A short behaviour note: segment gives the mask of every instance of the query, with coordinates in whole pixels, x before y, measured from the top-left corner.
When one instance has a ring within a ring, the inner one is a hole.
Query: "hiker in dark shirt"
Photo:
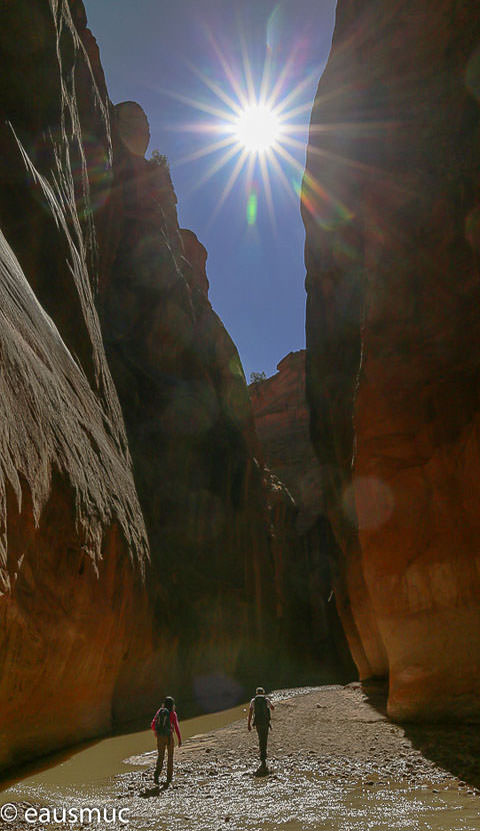
[[[258,734],[261,765],[258,772],[269,772],[266,764],[267,752],[268,731],[271,727],[271,713],[274,709],[272,702],[267,698],[263,687],[257,687],[255,697],[251,699],[248,716],[248,730],[251,731],[252,727],[252,716],[253,718],[253,726],[255,726]]]
[[[167,777],[166,782],[167,786],[171,782],[173,774],[174,739],[173,732],[175,730],[178,741],[179,748],[182,744],[177,715],[175,709],[175,703],[173,697],[167,696],[164,701],[161,708],[156,713],[151,723],[151,728],[156,733],[158,754],[154,775],[154,780],[157,785],[163,765],[165,750],[168,750],[167,771]]]

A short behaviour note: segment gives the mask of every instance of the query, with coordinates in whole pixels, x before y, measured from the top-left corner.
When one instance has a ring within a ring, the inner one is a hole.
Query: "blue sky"
[[[335,0],[206,0],[85,0],[89,25],[98,42],[110,97],[115,104],[126,100],[138,101],[148,116],[152,135],[147,157],[154,148],[167,155],[177,196],[180,226],[192,229],[208,250],[207,272],[210,284],[210,300],[237,345],[248,381],[251,371],[273,373],[279,360],[291,350],[303,348],[305,303],[303,250],[304,231],[299,212],[298,191],[303,167],[311,105],[330,48],[335,12]],[[284,121],[295,128],[283,148],[291,157],[276,154],[277,167],[265,160],[271,191],[270,199],[257,157],[248,189],[247,160],[225,201],[218,207],[240,153],[208,177],[211,167],[219,165],[228,147],[185,161],[226,136],[211,131],[227,123],[221,113],[234,113],[224,96],[238,102],[236,84],[246,90],[248,69],[258,96],[266,60],[270,75],[269,91],[280,81],[276,104],[290,96],[284,112],[297,111]]]

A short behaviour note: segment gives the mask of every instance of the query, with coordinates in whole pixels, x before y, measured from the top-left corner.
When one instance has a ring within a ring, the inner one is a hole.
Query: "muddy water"
[[[151,730],[110,738],[82,750],[49,769],[31,774],[0,793],[0,804],[8,802],[18,804],[20,820],[27,804],[58,809],[55,821],[32,824],[0,823],[2,829],[80,828],[79,824],[62,822],[62,809],[96,809],[99,813],[84,827],[101,830],[126,828],[141,831],[217,831],[224,829],[239,831],[480,831],[479,797],[472,791],[461,791],[444,771],[429,773],[424,782],[396,777],[394,767],[381,766],[381,776],[374,772],[369,758],[355,757],[354,746],[366,731],[377,736],[392,735],[392,727],[380,721],[366,723],[360,719],[347,723],[335,717],[332,736],[347,732],[353,744],[347,757],[335,738],[321,751],[306,750],[305,742],[286,742],[282,729],[301,707],[297,697],[295,705],[285,702],[276,707],[276,724],[270,740],[270,776],[256,778],[254,774],[258,762],[255,736],[246,732],[244,707],[183,722],[184,747],[175,753],[174,785],[165,790],[154,786],[152,775],[155,757]],[[125,809],[121,821],[112,822],[113,812]],[[330,722],[325,718],[320,732],[325,739]],[[328,698],[312,699],[316,709]]]
[[[0,801],[6,791],[9,798],[20,799],[25,798],[26,793],[36,788],[88,787],[99,781],[105,780],[136,767],[139,761],[134,757],[153,751],[155,744],[155,740],[151,729],[110,737],[73,751],[66,757],[58,757],[59,761],[53,758],[51,763],[42,762],[30,773],[21,775],[0,785]],[[218,729],[244,716],[245,704],[235,708],[186,720],[181,722],[181,734],[184,741],[198,734]],[[132,765],[127,763],[130,758],[134,759]]]

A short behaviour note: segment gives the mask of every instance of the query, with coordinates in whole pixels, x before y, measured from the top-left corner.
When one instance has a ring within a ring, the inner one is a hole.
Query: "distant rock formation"
[[[355,672],[338,618],[332,593],[331,562],[335,560],[336,545],[323,510],[321,469],[309,435],[309,415],[305,393],[305,349],[287,354],[277,365],[278,372],[269,378],[254,380],[249,386],[256,430],[266,470],[267,499],[270,513],[272,549],[275,572],[277,616],[282,623],[282,630],[291,647],[298,649],[303,643],[306,655],[314,656],[320,668],[338,673],[338,679],[352,680]]]
[[[307,392],[312,414],[312,437],[322,467],[327,510],[340,550],[336,589],[342,621],[361,676],[389,675],[389,713],[396,718],[478,718],[480,666],[480,531],[476,493],[480,467],[478,378],[480,370],[479,192],[478,183],[480,120],[480,19],[475,4],[405,0],[399,2],[339,0],[332,51],[314,102],[302,202],[306,230],[307,302]]]
[[[297,529],[300,534],[309,529],[322,511],[322,482],[320,466],[309,435],[309,414],[305,393],[305,349],[290,353],[279,362],[276,374],[265,380],[251,383],[249,387],[255,421],[255,427],[267,465],[285,484],[292,495],[298,510]]]

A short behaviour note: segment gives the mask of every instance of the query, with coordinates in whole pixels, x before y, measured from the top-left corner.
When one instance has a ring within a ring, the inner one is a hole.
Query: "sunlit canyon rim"
[[[143,111],[131,101],[115,107],[109,101],[98,51],[80,0],[33,0],[29,5],[4,7],[0,41],[7,66],[0,79],[1,248],[0,609],[0,768],[5,768],[104,731],[154,707],[167,685],[220,705],[233,702],[244,680],[260,665],[270,677],[298,651],[292,618],[292,552],[305,550],[292,524],[295,508],[284,484],[265,468],[237,349],[208,301],[207,253],[192,231],[178,228],[175,192],[164,159],[145,160],[149,129]],[[307,394],[322,482],[323,523],[334,532],[327,546],[341,619],[360,675],[390,676],[389,711],[393,717],[478,717],[479,641],[478,499],[479,236],[478,171],[479,23],[473,4],[345,1],[339,3],[332,53],[314,105],[302,204],[307,237]],[[314,644],[302,637],[302,660],[320,661]]]
[[[480,288],[478,268],[480,216],[478,166],[480,67],[480,22],[475,4],[451,2],[366,2],[347,0],[339,2],[332,50],[314,102],[301,209],[306,227],[307,305],[307,394],[311,410],[313,439],[322,468],[327,509],[340,550],[336,579],[337,604],[360,676],[389,676],[389,714],[396,718],[478,718],[480,665],[480,584],[478,482],[480,463],[479,430]]]

